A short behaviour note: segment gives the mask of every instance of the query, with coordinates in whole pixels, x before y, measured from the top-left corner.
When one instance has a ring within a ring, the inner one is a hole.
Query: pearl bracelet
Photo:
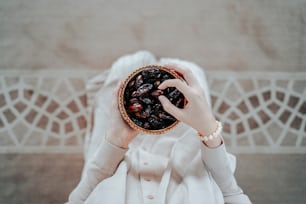
[[[215,131],[211,134],[207,136],[203,136],[199,131],[198,133],[200,140],[206,142],[210,140],[212,140],[217,137],[217,136],[221,134],[223,127],[221,122],[220,121],[216,121],[217,125],[217,127]]]

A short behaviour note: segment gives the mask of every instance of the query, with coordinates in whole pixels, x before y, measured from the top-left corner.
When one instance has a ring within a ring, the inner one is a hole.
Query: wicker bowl
[[[142,78],[146,72],[147,73],[158,70],[163,76],[167,75],[171,78],[182,78],[178,74],[165,67],[157,65],[150,65],[139,68],[134,71],[123,81],[122,85],[119,90],[118,105],[119,103],[119,110],[123,118],[128,124],[132,128],[140,132],[148,134],[161,134],[171,129],[177,125],[179,121],[167,113],[173,120],[166,122],[162,123],[161,127],[155,128],[157,127],[151,128],[146,128],[140,124],[150,123],[145,121],[147,119],[140,118],[136,118],[135,113],[131,113],[130,109],[128,107],[131,102],[131,92],[138,90],[135,84],[136,83],[136,78],[140,76],[140,74]],[[152,84],[153,88],[152,88],[151,92],[145,93],[147,94],[157,90],[155,83],[161,83],[164,79],[158,79],[154,82],[152,81],[156,80],[150,78],[151,82],[144,82],[144,84]],[[185,107],[186,101],[184,97],[181,93],[179,100],[176,105],[181,108]],[[153,99],[155,103],[151,105],[155,107],[155,105],[160,103],[158,99]],[[141,104],[144,104],[145,107],[147,105],[138,101],[140,105]],[[160,104],[159,106],[163,112],[164,111]],[[179,91],[174,88],[170,89],[173,90]],[[166,98],[168,96],[165,94]],[[147,118],[151,117],[151,115]]]

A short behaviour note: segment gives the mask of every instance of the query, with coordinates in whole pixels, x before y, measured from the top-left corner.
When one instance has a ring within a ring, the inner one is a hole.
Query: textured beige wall
[[[211,70],[243,70],[298,71],[306,71],[306,0],[262,0],[258,1],[250,0],[222,0],[210,1],[206,0],[188,1],[182,1],[172,0],[168,1],[156,0],[152,1],[144,0],[129,1],[61,0],[11,0],[9,1],[0,1],[0,69],[51,69],[70,68],[103,69],[109,67],[112,61],[121,55],[141,49],[147,49],[159,56],[177,57],[192,60]]]

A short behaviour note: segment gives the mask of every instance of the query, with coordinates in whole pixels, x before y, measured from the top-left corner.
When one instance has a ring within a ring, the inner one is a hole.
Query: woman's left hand
[[[113,94],[112,108],[111,110],[109,127],[106,132],[106,139],[111,143],[116,146],[123,148],[127,148],[129,143],[137,136],[138,132],[133,129],[125,122],[120,114],[118,107],[118,94],[120,85],[119,83]]]

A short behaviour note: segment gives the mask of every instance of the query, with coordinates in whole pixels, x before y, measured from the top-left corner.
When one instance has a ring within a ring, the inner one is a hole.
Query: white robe
[[[247,204],[252,203],[237,184],[233,174],[235,169],[235,157],[227,153],[224,144],[216,148],[208,148],[198,139],[197,134],[191,127],[181,123],[171,130],[161,135],[153,135],[139,134],[130,144],[128,149],[121,149],[107,142],[104,138],[105,131],[108,125],[109,109],[112,100],[111,93],[118,82],[124,79],[130,72],[139,67],[151,64],[164,64],[174,62],[192,69],[202,86],[209,100],[209,92],[204,72],[196,65],[192,63],[175,59],[162,59],[158,62],[150,52],[142,51],[121,58],[114,63],[111,70],[102,81],[103,86],[97,94],[95,107],[94,126],[89,146],[86,153],[86,164],[83,171],[83,175],[79,184],[70,195],[68,203],[74,204],[81,203],[96,204],[100,203],[113,204],[145,204],[149,203],[160,204],[200,204],[243,203]]]

